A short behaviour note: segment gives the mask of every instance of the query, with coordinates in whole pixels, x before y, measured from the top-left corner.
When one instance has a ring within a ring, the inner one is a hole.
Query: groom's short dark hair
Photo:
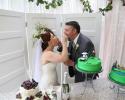
[[[80,34],[80,26],[78,22],[74,21],[68,21],[70,22],[66,22],[65,25],[69,25],[76,29],[78,34],[79,32]]]

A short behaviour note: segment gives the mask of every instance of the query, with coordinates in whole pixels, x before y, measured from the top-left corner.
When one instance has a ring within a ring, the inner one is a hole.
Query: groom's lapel
[[[81,33],[78,34],[80,34],[78,38],[77,43],[78,44],[80,45],[81,39]]]
[[[75,51],[75,58],[78,58],[80,49],[81,39],[81,33],[78,34],[80,34],[77,41],[76,45],[78,45],[77,49]]]
[[[78,45],[78,48],[77,53],[80,49],[81,39],[81,33],[79,33],[80,35],[79,36],[76,44]]]
[[[76,45],[78,45],[78,48],[77,46],[76,51],[74,47],[73,53],[72,55],[71,50],[72,52],[71,48],[72,50],[71,43],[70,41],[69,43],[68,49],[69,53],[71,53],[70,56],[71,55],[75,58],[76,58],[80,55],[78,55],[80,50],[81,36],[81,33],[78,34],[80,34],[77,41]]]

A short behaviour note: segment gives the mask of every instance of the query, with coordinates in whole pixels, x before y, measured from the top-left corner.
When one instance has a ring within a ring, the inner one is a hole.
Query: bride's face
[[[57,46],[59,42],[59,39],[55,36],[52,34],[51,35],[50,45]]]

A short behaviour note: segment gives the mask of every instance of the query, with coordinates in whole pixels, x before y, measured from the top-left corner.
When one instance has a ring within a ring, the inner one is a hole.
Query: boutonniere
[[[74,51],[77,51],[79,47],[79,44],[76,44],[74,49],[76,50]]]

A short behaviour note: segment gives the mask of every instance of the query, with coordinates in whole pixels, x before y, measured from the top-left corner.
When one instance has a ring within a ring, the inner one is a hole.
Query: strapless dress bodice
[[[48,87],[58,85],[58,80],[56,68],[57,64],[55,63],[48,63],[43,65],[42,65],[40,69],[41,71],[41,75],[40,86],[39,86],[41,90],[48,88]]]

